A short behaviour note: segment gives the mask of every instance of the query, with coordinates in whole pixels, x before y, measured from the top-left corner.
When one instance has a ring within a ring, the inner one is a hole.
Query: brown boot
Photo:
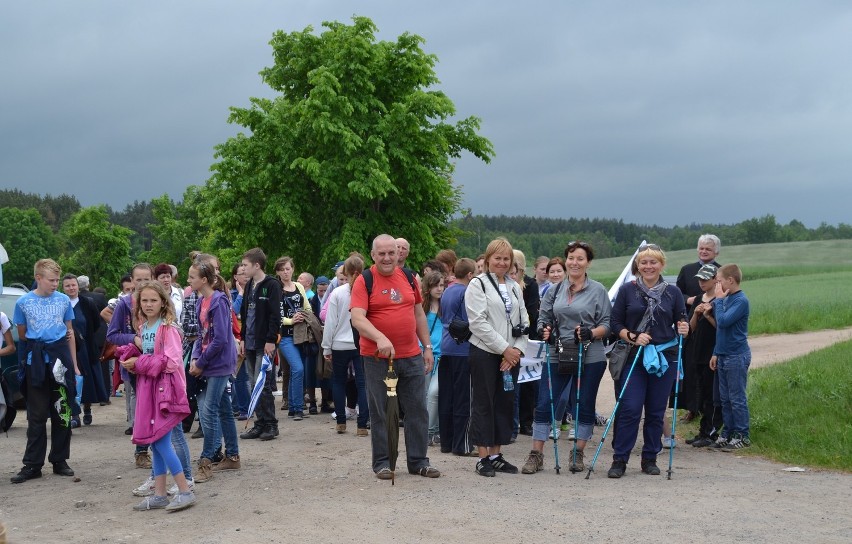
[[[136,468],[147,469],[152,469],[152,463],[150,455],[147,450],[142,452],[135,454],[135,464]]]
[[[570,472],[574,473],[581,472],[585,470],[584,459],[584,454],[583,450],[576,450],[576,457],[574,457],[574,453],[571,451],[571,459],[572,461],[569,468]]]
[[[198,465],[194,475],[194,483],[203,483],[208,481],[213,478],[213,469],[211,460],[206,458],[201,458],[198,463]]]
[[[213,472],[219,471],[230,470],[238,470],[241,468],[240,455],[235,455],[233,456],[225,456],[219,463],[212,467]]]
[[[525,463],[522,468],[521,472],[524,474],[534,474],[539,471],[543,470],[543,453],[535,450],[531,450]]]

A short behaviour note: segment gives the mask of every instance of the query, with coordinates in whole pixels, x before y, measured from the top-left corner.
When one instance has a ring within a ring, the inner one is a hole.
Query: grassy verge
[[[770,278],[743,282],[743,289],[750,300],[751,312],[749,323],[750,334],[776,333],[785,333],[846,327],[852,324],[852,289],[848,288],[852,280],[852,271],[845,271]]]
[[[847,364],[852,345],[852,341],[847,341],[785,363],[755,370],[749,374],[748,394],[750,410],[752,447],[748,451],[788,464],[852,471],[852,365]]]

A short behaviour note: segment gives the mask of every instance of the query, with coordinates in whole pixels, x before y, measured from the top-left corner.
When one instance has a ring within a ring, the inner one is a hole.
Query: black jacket
[[[267,275],[262,281],[258,283],[256,289],[259,290],[256,300],[254,338],[261,343],[270,343],[277,344],[279,331],[283,315],[282,290],[280,281],[275,277]],[[255,289],[253,278],[246,284],[243,303],[240,309],[241,329],[241,338],[246,340],[246,325],[248,308],[251,300],[255,298]]]

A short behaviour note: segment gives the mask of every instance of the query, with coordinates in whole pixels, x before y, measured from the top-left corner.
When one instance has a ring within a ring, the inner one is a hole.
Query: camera
[[[511,331],[512,337],[520,337],[529,334],[529,327],[519,324],[512,327]]]

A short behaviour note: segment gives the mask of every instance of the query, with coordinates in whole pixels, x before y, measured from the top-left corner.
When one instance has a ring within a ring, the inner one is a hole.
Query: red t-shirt
[[[392,275],[387,277],[380,274],[374,265],[370,268],[373,276],[373,286],[368,305],[366,287],[363,277],[357,277],[352,289],[350,309],[359,308],[367,310],[367,317],[372,324],[390,340],[394,347],[395,357],[412,357],[421,353],[416,332],[416,323],[414,305],[423,303],[418,280],[414,278],[414,292],[403,271],[397,267]],[[360,353],[366,356],[375,356],[378,344],[361,334],[360,339]]]

